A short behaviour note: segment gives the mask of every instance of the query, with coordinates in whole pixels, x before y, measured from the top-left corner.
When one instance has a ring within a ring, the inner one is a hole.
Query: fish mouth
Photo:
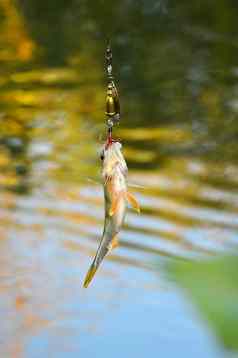
[[[106,151],[112,144],[116,143],[120,143],[120,140],[118,139],[113,139],[113,138],[109,136],[107,139],[105,146]]]

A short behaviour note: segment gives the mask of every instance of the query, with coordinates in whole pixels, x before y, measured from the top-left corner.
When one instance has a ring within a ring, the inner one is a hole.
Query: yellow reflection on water
[[[21,61],[26,62],[32,59],[34,53],[35,45],[33,41],[30,37],[27,29],[26,28],[24,19],[21,13],[14,0],[0,0],[0,8],[3,13],[4,19],[1,23],[1,38],[4,39],[3,43],[1,44],[0,59],[5,61],[12,60],[17,60]]]

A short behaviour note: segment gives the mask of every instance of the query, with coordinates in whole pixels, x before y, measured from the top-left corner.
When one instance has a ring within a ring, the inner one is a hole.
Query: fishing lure
[[[103,148],[100,156],[102,161],[102,174],[104,186],[105,216],[103,234],[99,246],[92,264],[89,269],[84,282],[84,287],[88,287],[99,266],[106,254],[114,248],[118,246],[118,241],[117,236],[120,231],[125,219],[127,204],[128,203],[139,212],[140,212],[139,204],[132,194],[128,192],[127,174],[128,172],[127,165],[121,150],[123,146],[119,142],[112,139],[112,128],[115,123],[119,123],[120,117],[120,106],[118,93],[112,75],[112,54],[110,46],[109,44],[106,51],[106,67],[108,78],[108,82],[106,102],[106,114],[108,118],[107,124],[108,126],[108,135],[107,140]]]

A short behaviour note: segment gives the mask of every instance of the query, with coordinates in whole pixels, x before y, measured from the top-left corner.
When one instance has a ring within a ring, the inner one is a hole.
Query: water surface
[[[186,297],[166,278],[164,266],[169,260],[195,260],[235,249],[237,242],[238,216],[238,183],[237,64],[238,52],[237,9],[232,1],[200,1],[199,5],[186,3],[149,1],[112,3],[108,1],[81,2],[74,0],[52,2],[0,0],[1,23],[0,54],[0,191],[0,268],[0,309],[2,320],[0,328],[0,356],[5,357],[122,357],[145,357],[147,353],[163,356],[224,357],[224,352]],[[107,36],[112,38],[114,59],[113,66],[120,92],[123,119],[114,134],[122,140],[125,155],[129,168],[129,182],[142,187],[130,187],[143,208],[140,216],[129,210],[124,230],[120,233],[120,247],[106,259],[88,290],[82,288],[83,279],[98,245],[103,225],[103,195],[100,183],[100,168],[99,151],[105,137],[105,82],[103,58]]]

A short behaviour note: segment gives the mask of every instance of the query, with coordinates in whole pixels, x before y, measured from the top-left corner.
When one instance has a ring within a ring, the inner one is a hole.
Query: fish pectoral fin
[[[137,188],[142,189],[146,189],[147,187],[142,185],[131,182],[128,182],[128,187]]]
[[[126,194],[126,198],[130,205],[139,213],[140,213],[140,208],[139,204],[134,196],[128,192]]]
[[[113,198],[111,207],[109,212],[109,216],[113,216],[115,213],[118,207],[119,202],[123,195],[123,193],[120,193]]]

